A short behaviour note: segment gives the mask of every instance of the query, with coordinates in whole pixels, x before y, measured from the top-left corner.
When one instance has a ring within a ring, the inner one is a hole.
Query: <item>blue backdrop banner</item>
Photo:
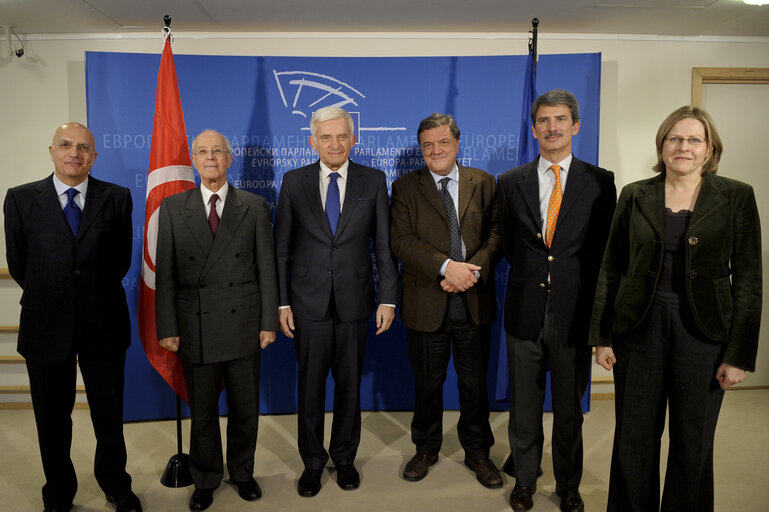
[[[383,170],[389,182],[423,165],[415,133],[420,120],[434,112],[453,114],[462,132],[458,157],[463,165],[477,167],[497,175],[519,164],[518,156],[526,56],[349,58],[285,57],[174,56],[189,142],[204,129],[216,129],[224,134],[232,144],[234,160],[227,176],[231,185],[265,196],[274,212],[283,173],[318,159],[307,140],[312,112],[323,106],[339,105],[353,114],[358,140],[350,155],[351,160]],[[156,85],[160,54],[86,52],[87,123],[95,136],[98,155],[92,175],[131,188],[134,202],[133,266],[124,280],[134,327],[133,340],[126,362],[125,420],[139,420],[175,417],[175,394],[148,363],[136,330],[136,311],[141,259],[145,199]],[[537,92],[559,87],[572,91],[580,102],[581,128],[573,149],[578,158],[597,164],[599,124],[600,54],[541,55],[537,67]],[[407,358],[405,327],[399,321],[387,332],[377,337],[370,328],[361,393],[363,410],[410,410],[413,406],[413,377]],[[296,412],[296,361],[292,342],[282,336],[262,354],[261,413]],[[495,408],[500,330],[499,321],[493,327],[489,377],[489,400]],[[451,368],[445,388],[445,408],[458,409],[456,377]],[[496,272],[499,318],[506,275],[502,264]],[[332,404],[332,394],[327,392],[327,408]]]

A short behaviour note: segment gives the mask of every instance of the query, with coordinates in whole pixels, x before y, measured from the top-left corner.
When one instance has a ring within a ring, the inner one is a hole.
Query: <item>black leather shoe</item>
[[[511,494],[510,501],[511,506],[514,511],[519,512],[527,511],[533,507],[533,496],[536,492],[536,482],[531,486],[520,486],[516,484]]]
[[[466,466],[475,472],[477,480],[483,485],[488,488],[498,488],[502,487],[502,479],[497,468],[489,458],[471,459],[466,458],[464,462]]]
[[[189,505],[190,511],[200,511],[205,510],[210,507],[213,502],[213,489],[195,489],[190,499]]]
[[[360,483],[360,476],[354,465],[350,464],[351,465],[340,465],[336,467],[337,477],[337,482],[340,488],[344,490],[353,490],[358,488]]]
[[[417,452],[407,463],[402,475],[405,480],[410,481],[418,481],[423,479],[427,474],[429,467],[435,464],[438,460],[438,455],[429,455],[419,452]]]
[[[321,486],[321,482],[322,470],[309,469],[305,469],[298,481],[298,492],[301,497],[313,497],[319,493]]]
[[[106,496],[107,501],[115,506],[116,512],[142,512],[142,506],[140,500],[133,492],[129,491],[128,494],[118,497],[107,495]]]
[[[584,503],[579,492],[577,491],[568,491],[564,492],[559,486],[556,486],[556,494],[561,497],[560,506],[560,510],[563,512],[584,512]]]
[[[244,482],[233,482],[237,487],[239,496],[244,500],[249,501],[253,501],[257,500],[262,497],[262,492],[260,487],[253,477],[248,480]]]

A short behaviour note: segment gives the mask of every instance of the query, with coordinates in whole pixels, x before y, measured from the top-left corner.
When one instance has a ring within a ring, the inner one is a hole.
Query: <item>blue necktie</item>
[[[69,225],[74,236],[77,236],[78,231],[82,216],[82,211],[74,200],[75,196],[80,192],[74,188],[70,188],[66,191],[68,199],[63,211]]]
[[[336,231],[340,214],[340,193],[337,181],[339,176],[338,172],[332,172],[329,174],[330,180],[327,191],[325,212],[333,235],[336,235]]]

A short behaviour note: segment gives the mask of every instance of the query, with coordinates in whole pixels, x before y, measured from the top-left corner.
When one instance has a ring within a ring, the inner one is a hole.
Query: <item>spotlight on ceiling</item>
[[[767,4],[769,4],[769,0],[743,0],[744,3],[750,5],[754,5],[761,6]]]

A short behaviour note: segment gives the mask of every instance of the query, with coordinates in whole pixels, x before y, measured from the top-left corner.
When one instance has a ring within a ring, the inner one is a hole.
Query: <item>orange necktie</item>
[[[557,165],[552,165],[548,168],[554,173],[555,178],[555,182],[549,201],[548,205],[547,220],[545,238],[545,242],[548,247],[551,247],[556,226],[556,222],[558,217],[563,195],[561,184],[561,179],[560,175],[561,167]]]

